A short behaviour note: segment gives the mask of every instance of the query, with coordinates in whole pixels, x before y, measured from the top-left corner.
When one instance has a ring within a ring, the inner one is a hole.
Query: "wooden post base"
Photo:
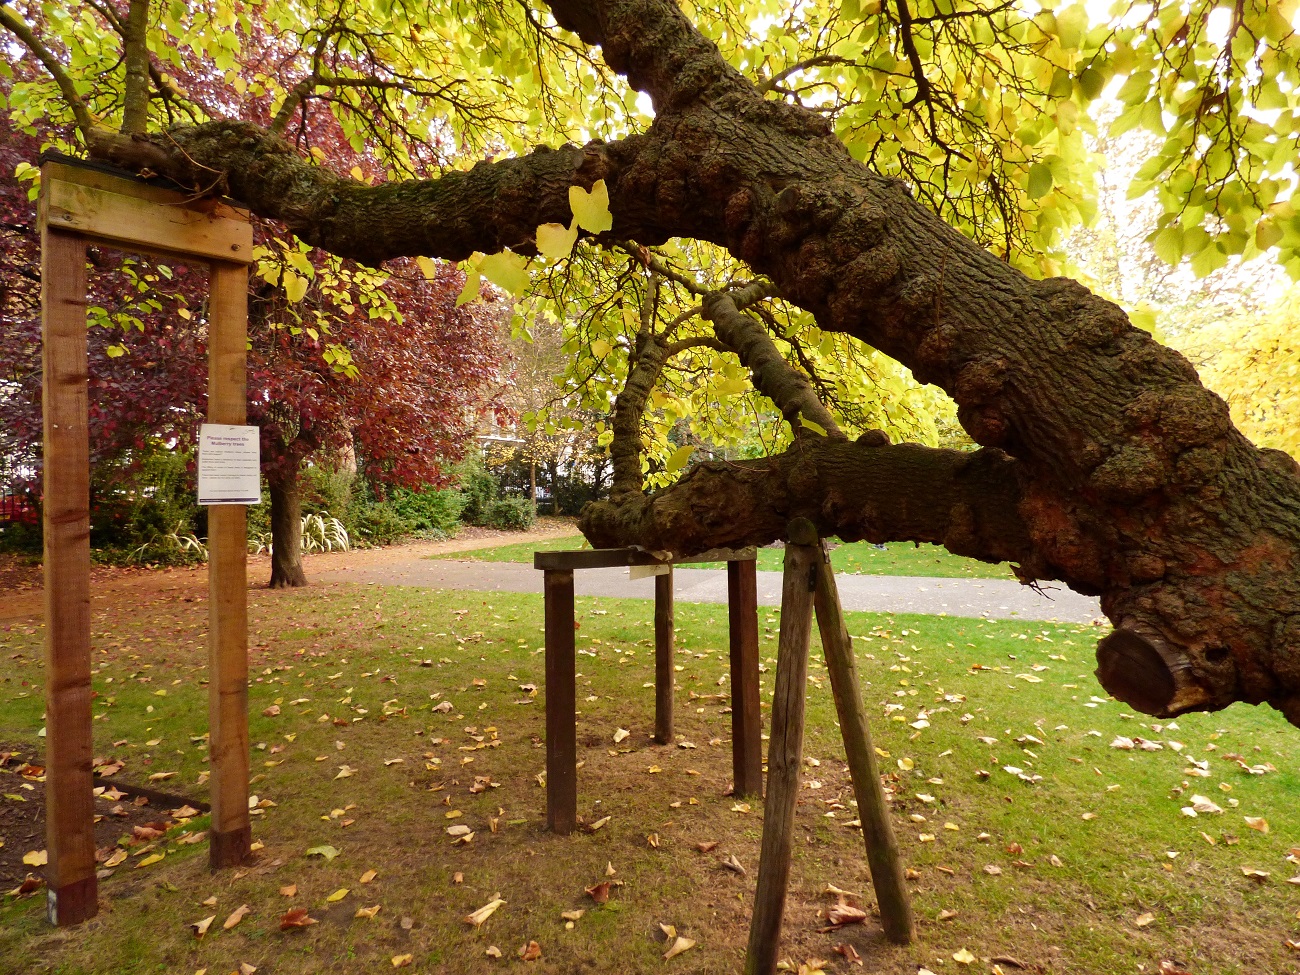
[[[251,826],[240,829],[223,833],[213,831],[209,832],[209,862],[212,869],[223,869],[244,864],[251,853]]]
[[[56,889],[51,887],[47,891],[47,916],[50,923],[56,926],[65,926],[78,924],[96,915],[98,910],[97,895],[97,879],[94,875]]]

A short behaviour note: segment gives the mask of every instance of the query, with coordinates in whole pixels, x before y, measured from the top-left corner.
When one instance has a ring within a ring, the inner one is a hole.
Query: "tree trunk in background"
[[[297,471],[287,477],[268,481],[271,509],[272,549],[272,573],[268,584],[268,588],[283,588],[307,586],[302,559],[302,528],[301,509],[302,491]]]
[[[535,460],[530,463],[530,499],[532,507],[533,518],[535,519],[537,515],[537,495],[536,478],[537,466]]]

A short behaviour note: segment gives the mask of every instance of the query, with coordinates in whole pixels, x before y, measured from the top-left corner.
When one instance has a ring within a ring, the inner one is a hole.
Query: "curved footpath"
[[[1053,620],[1077,623],[1105,622],[1097,598],[1083,596],[1063,587],[1039,591],[1009,579],[972,579],[838,574],[837,579],[844,608],[851,611],[928,614],[997,619]],[[543,573],[526,564],[425,558],[391,560],[382,566],[341,569],[315,568],[313,581],[401,585],[437,589],[542,593]],[[626,568],[578,570],[575,574],[575,592],[580,596],[654,598],[653,579],[630,580]],[[726,570],[677,568],[674,572],[675,600],[696,603],[726,603],[727,595]],[[773,606],[780,604],[781,572],[758,571],[758,603]]]

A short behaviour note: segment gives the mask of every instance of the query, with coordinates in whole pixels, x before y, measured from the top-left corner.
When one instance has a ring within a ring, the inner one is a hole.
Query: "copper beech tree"
[[[653,101],[653,122],[604,140],[551,145],[427,177],[368,184],[300,151],[293,124],[321,102],[374,105],[374,139],[410,98],[441,99],[461,116],[491,107],[449,81],[436,91],[411,69],[405,32],[394,32],[389,67],[339,18],[301,33],[308,63],[269,124],[257,124],[229,102],[189,117],[170,109],[184,100],[133,24],[148,22],[148,3],[141,19],[113,14],[125,64],[119,100],[95,105],[83,97],[57,42],[5,7],[0,20],[48,71],[92,158],[231,197],[321,249],[371,265],[415,254],[461,261],[476,253],[536,254],[540,225],[575,229],[570,188],[608,192],[609,227],[585,234],[698,295],[698,311],[711,329],[688,337],[646,315],[632,344],[613,429],[614,495],[584,512],[581,528],[594,545],[635,545],[685,556],[714,546],[765,543],[782,537],[791,518],[808,517],[825,537],[933,541],[962,556],[1014,562],[1022,582],[1057,580],[1099,597],[1116,630],[1097,646],[1099,680],[1116,697],[1153,716],[1267,701],[1300,725],[1300,468],[1287,454],[1256,448],[1232,426],[1224,401],[1204,387],[1189,362],[1131,324],[1123,309],[1065,277],[1030,278],[1023,271],[1007,173],[1024,174],[1032,200],[1069,178],[1067,163],[1054,158],[1014,159],[962,134],[997,126],[958,94],[952,62],[982,94],[1047,106],[1061,131],[1111,77],[1145,75],[1151,90],[1121,92],[1136,104],[1172,96],[1179,64],[1206,43],[1200,17],[1154,4],[1149,23],[1091,31],[1074,8],[1028,16],[1005,4],[963,4],[853,3],[850,45],[760,73],[735,39],[735,7],[696,7],[711,40],[670,0],[561,0],[523,5],[519,21],[541,59],[569,51],[575,75],[610,70]],[[703,347],[739,357],[756,386],[797,429],[787,450],[755,461],[696,464],[673,484],[648,494],[642,485],[640,418],[667,362]],[[812,315],[818,329],[885,352],[949,394],[979,451],[958,452],[892,442],[880,431],[849,436],[819,384],[775,345],[771,305],[778,300]],[[1172,141],[1145,179],[1179,172],[1205,143],[1258,132],[1241,120],[1242,57],[1271,71],[1294,68],[1289,16],[1275,24],[1272,4],[1239,4],[1216,72],[1196,76],[1198,104],[1186,109],[1193,138]],[[924,156],[896,125],[865,151],[837,121],[835,95],[804,98],[816,70],[903,79],[892,111],[926,134],[944,166],[966,166],[975,190],[945,196],[923,177]],[[702,288],[657,249],[672,240],[708,241],[750,269],[733,288]],[[1252,231],[1220,206],[1250,172],[1249,140],[1237,140],[1217,195],[1200,192],[1200,213],[1224,218],[1196,257]],[[961,234],[965,206],[986,198],[998,209],[997,234]],[[965,63],[944,44],[962,31],[972,45],[1011,53]],[[502,9],[486,3],[441,13],[501,29]],[[1068,50],[1072,56],[1032,76],[1007,68],[1021,58]],[[508,69],[514,60],[489,43],[474,63]],[[411,44],[437,37],[431,21],[410,27]],[[1111,38],[1140,36],[1152,44],[1117,50]],[[1295,244],[1270,223],[1261,243]],[[420,16],[400,4],[383,7],[388,18]],[[893,54],[871,60],[861,47],[875,42]]]

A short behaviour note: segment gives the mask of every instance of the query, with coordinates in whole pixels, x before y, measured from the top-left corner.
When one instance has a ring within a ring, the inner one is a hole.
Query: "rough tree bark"
[[[288,588],[307,586],[302,557],[302,516],[301,511],[302,489],[299,474],[295,468],[292,473],[267,480],[271,509],[270,516],[272,535],[272,569],[268,588]]]
[[[960,235],[911,198],[905,186],[856,164],[819,115],[767,99],[727,63],[669,0],[550,0],[556,20],[602,50],[605,61],[654,99],[657,115],[647,132],[614,143],[549,149],[429,180],[370,187],[327,173],[254,125],[231,121],[178,129],[150,139],[97,135],[90,144],[99,157],[167,174],[193,187],[226,192],[261,214],[286,221],[305,241],[371,263],[406,253],[461,259],[473,251],[530,250],[538,223],[569,222],[568,187],[607,180],[615,226],[607,237],[653,245],[675,236],[712,240],[768,277],[779,295],[813,313],[822,329],[844,332],[890,354],[955,397],[963,425],[988,451],[966,462],[867,442],[799,446],[814,458],[794,465],[777,458],[730,476],[713,466],[692,474],[671,490],[703,528],[691,535],[666,518],[603,519],[599,541],[665,547],[649,535],[669,531],[680,554],[712,544],[768,541],[791,515],[807,515],[822,533],[908,538],[884,524],[896,490],[927,463],[947,472],[954,493],[935,498],[930,512],[908,509],[918,536],[980,558],[1019,557],[1022,579],[1056,578],[1098,595],[1117,632],[1098,647],[1101,682],[1116,696],[1154,715],[1223,707],[1234,701],[1269,702],[1300,724],[1300,469],[1283,454],[1257,449],[1232,427],[1223,401],[1203,388],[1188,361],[1130,325],[1122,310],[1067,279],[1032,281]],[[743,500],[745,491],[790,507],[779,516]],[[880,495],[868,496],[857,475],[869,470]]]

